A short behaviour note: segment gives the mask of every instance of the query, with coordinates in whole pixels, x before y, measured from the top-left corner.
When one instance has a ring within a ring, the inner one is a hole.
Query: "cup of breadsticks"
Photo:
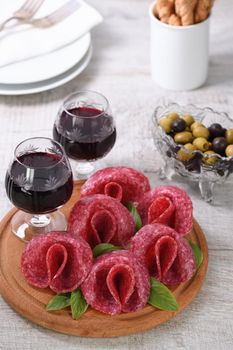
[[[208,74],[209,20],[214,0],[158,0],[151,5],[149,9],[151,29],[151,72],[153,80],[161,87],[171,90],[190,90],[195,89],[201,86],[205,83]]]

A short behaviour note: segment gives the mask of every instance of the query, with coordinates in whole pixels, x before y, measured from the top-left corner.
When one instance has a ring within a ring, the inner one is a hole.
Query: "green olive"
[[[225,134],[225,138],[228,144],[233,144],[233,129],[228,129]]]
[[[190,127],[192,132],[193,132],[194,128],[198,127],[196,126],[200,126],[204,127],[204,125],[202,123],[198,122],[195,121]]]
[[[170,133],[171,131],[171,127],[172,121],[166,117],[167,118],[163,118],[159,120],[159,124],[163,129],[166,133]]]
[[[190,151],[183,148],[181,148],[177,153],[177,154],[176,158],[182,161],[187,161],[193,158],[194,157],[194,153],[193,155]]]
[[[227,157],[233,156],[233,144],[229,145],[226,147],[226,148],[225,152]]]
[[[206,139],[202,137],[200,137],[196,138],[193,142],[193,145],[197,147],[197,149],[203,152],[207,151],[208,149],[209,151],[209,143]]]
[[[184,119],[187,125],[187,126],[191,126],[195,121],[194,118],[189,114],[187,113],[183,115],[183,119]]]
[[[185,131],[187,131],[191,132],[191,130],[189,126],[186,126]]]
[[[203,161],[206,165],[210,165],[210,166],[214,165],[217,160],[217,157],[213,155],[217,155],[216,154],[214,151],[210,150],[205,152],[204,153],[204,154],[209,155],[211,156],[209,157],[203,157],[202,161],[203,159]]]
[[[184,148],[190,151],[193,151],[198,149],[191,143],[186,143],[184,146]]]
[[[193,135],[196,139],[198,137],[202,137],[206,139],[210,138],[209,137],[209,130],[205,127],[201,126],[197,126],[193,129],[192,133],[193,131]]]
[[[168,114],[167,116],[168,120],[169,118],[172,122],[179,118],[179,114],[175,112],[172,112]]]
[[[174,137],[175,142],[177,143],[184,144],[192,142],[193,138],[192,133],[187,131],[183,131],[183,132],[176,133]]]

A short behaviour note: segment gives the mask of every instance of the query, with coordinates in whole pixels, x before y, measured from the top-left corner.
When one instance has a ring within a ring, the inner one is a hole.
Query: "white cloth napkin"
[[[0,68],[10,64],[47,54],[53,51],[63,47],[73,42],[89,31],[95,26],[102,22],[103,18],[98,11],[83,1],[81,0],[76,0],[82,5],[71,15],[57,24],[49,28],[44,29],[29,27],[25,25],[20,28],[19,27],[13,30],[0,32]],[[34,17],[39,18],[45,16],[54,11],[59,7],[63,5],[67,0],[45,0],[41,7]],[[5,1],[1,2],[1,11],[0,22],[4,21],[7,17],[11,16],[13,11],[19,8],[26,0],[13,0],[11,1]]]

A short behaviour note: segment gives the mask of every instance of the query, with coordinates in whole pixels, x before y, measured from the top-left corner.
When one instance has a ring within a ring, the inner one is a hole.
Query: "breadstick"
[[[191,25],[194,24],[194,10],[197,4],[197,1],[199,0],[175,0],[175,10],[177,15],[181,18],[181,22],[183,26]]]
[[[212,7],[213,5],[214,0],[198,0],[195,13],[195,23],[198,23],[205,20],[209,15]]]
[[[178,15],[173,14],[169,17],[168,24],[177,26],[181,26],[182,24],[181,25],[181,21],[180,17],[176,16]]]
[[[168,24],[169,20],[170,17],[166,16],[164,16],[160,18],[160,21],[164,23]]]
[[[170,17],[173,11],[173,1],[171,0],[158,0],[156,4],[156,12],[158,13],[158,17],[161,19],[162,18]]]

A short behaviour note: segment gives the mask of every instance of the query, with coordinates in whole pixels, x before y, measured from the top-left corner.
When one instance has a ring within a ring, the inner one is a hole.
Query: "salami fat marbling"
[[[124,166],[116,166],[114,167],[108,167],[100,170],[94,173],[84,184],[81,189],[81,198],[89,195],[98,194],[104,194],[114,198],[120,201],[124,204],[128,202],[138,202],[142,196],[145,192],[150,190],[150,186],[148,178],[140,172],[132,168]]]
[[[74,205],[68,220],[68,230],[76,236],[84,238],[89,243],[92,248],[98,244],[103,243],[109,243],[127,248],[131,238],[134,234],[134,224],[133,217],[125,207],[117,200],[108,196],[100,194],[95,194],[97,195],[88,196],[81,199]]]
[[[34,286],[40,288],[50,287],[54,292],[59,293],[70,292],[80,286],[87,276],[91,269],[92,265],[92,252],[90,246],[81,238],[76,238],[65,232],[51,232],[51,233],[39,235],[31,240],[24,249],[21,260],[21,269],[24,276],[29,283]]]
[[[193,255],[192,250],[187,241],[174,230],[167,226],[160,224],[151,224],[144,226],[132,239],[130,252],[146,266],[149,272],[150,276],[154,277],[163,283],[170,285],[172,285],[187,281],[191,278],[195,271],[195,259]]]
[[[144,307],[148,301],[150,290],[150,282],[148,272],[144,265],[139,262],[129,251],[118,250],[110,253],[105,254],[97,258],[94,263],[91,271],[81,288],[86,301],[95,309],[101,312],[112,315],[120,314],[122,312],[134,312]]]
[[[143,225],[149,224],[158,223],[164,224],[173,228],[181,235],[184,235],[191,231],[193,223],[193,209],[191,200],[185,191],[175,186],[159,186],[146,193],[140,201],[137,207],[137,209],[142,219]]]

